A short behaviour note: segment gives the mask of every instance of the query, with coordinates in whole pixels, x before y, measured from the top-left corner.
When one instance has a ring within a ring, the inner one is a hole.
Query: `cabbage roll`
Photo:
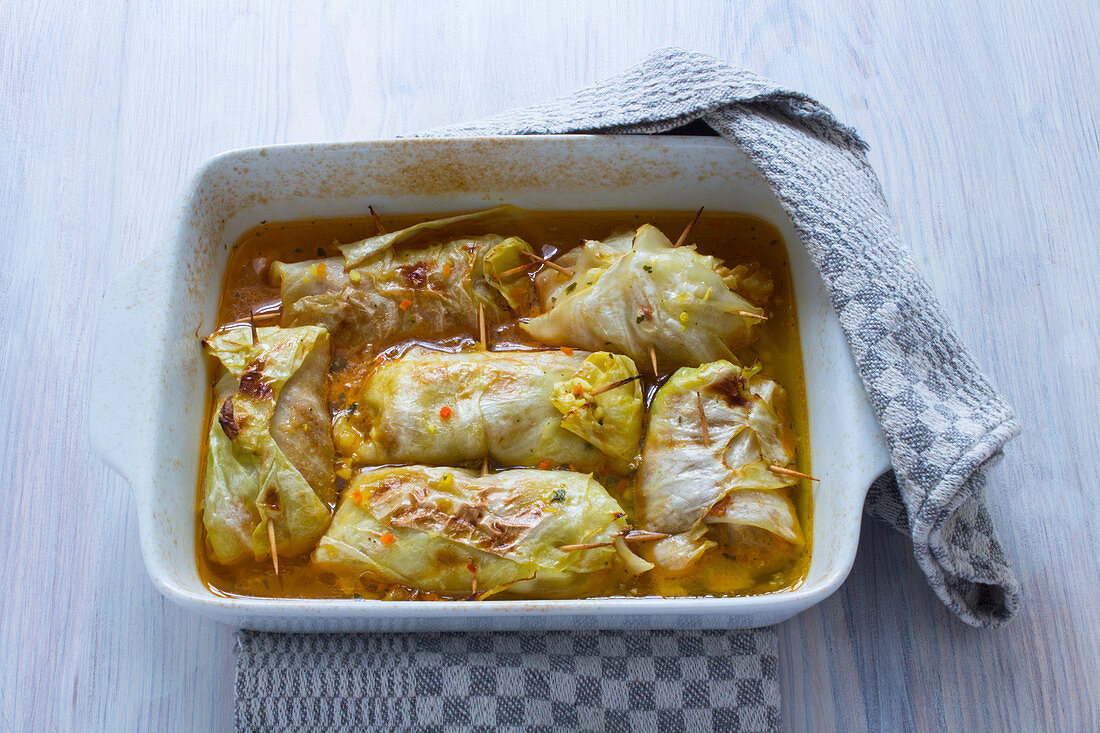
[[[336,344],[377,347],[383,343],[415,338],[436,339],[479,330],[479,308],[483,308],[488,324],[500,323],[530,311],[534,302],[534,287],[529,277],[512,269],[529,261],[519,253],[531,249],[522,239],[494,234],[446,238],[447,229],[461,224],[495,222],[518,210],[513,207],[500,207],[491,211],[418,224],[414,227],[341,246],[342,256],[294,263],[273,262],[270,272],[281,287],[282,326],[323,325],[330,331]],[[408,248],[430,234],[442,239],[418,248]]]
[[[675,535],[656,544],[654,551],[657,563],[673,569],[685,569],[713,544],[706,529],[717,524],[722,528],[720,539],[731,545],[748,542],[758,545],[769,544],[771,550],[785,553],[804,544],[794,506],[784,489],[797,483],[795,478],[770,471],[769,466],[788,467],[795,459],[794,439],[787,422],[784,391],[776,382],[756,375],[756,368],[743,369],[727,361],[716,361],[695,369],[681,367],[655,395],[651,408],[636,497],[642,528]]]
[[[557,548],[570,545],[610,543],[626,529],[623,510],[601,485],[589,475],[572,472],[520,469],[482,476],[473,470],[440,467],[408,466],[362,470],[346,487],[331,525],[312,556],[315,563],[341,577],[366,576],[375,580],[443,594],[483,597],[505,589],[518,593],[536,593],[560,586],[576,576],[609,568],[618,554],[613,546],[567,551]]]
[[[563,255],[556,261],[573,275],[546,268],[535,277],[544,312],[523,326],[534,338],[551,345],[575,345],[592,350],[605,348],[628,355],[641,365],[650,365],[650,347],[655,350],[660,368],[670,370],[680,366],[695,366],[719,359],[734,360],[733,350],[750,342],[760,319],[738,314],[742,312],[762,316],[765,312],[730,287],[748,284],[757,295],[770,295],[770,279],[757,269],[726,270],[716,258],[699,254],[692,246],[675,247],[658,229],[645,224],[636,231],[601,242],[591,241]]]
[[[441,352],[415,346],[396,359],[381,361],[345,401],[351,405],[334,421],[338,449],[354,466],[411,463],[453,465],[489,457],[506,466],[572,466],[575,470],[590,471],[605,467],[622,472],[628,469],[638,453],[641,429],[642,401],[636,382],[623,384],[593,397],[591,391],[626,374],[636,374],[628,359],[605,354],[559,351]],[[566,403],[560,397],[567,391],[574,401]]]
[[[273,524],[277,551],[282,555],[295,555],[311,550],[329,523],[335,495],[332,461],[334,453],[329,414],[324,395],[329,359],[329,338],[324,328],[311,326],[296,328],[257,328],[258,342],[254,343],[250,329],[235,329],[213,335],[203,342],[207,352],[217,359],[226,372],[217,384],[218,404],[209,432],[209,447],[204,488],[203,520],[216,561],[226,564],[249,558],[259,560],[270,555],[268,522]]]

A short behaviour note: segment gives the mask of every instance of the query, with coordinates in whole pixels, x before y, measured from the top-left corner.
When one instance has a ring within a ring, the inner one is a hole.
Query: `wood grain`
[[[898,3],[540,2],[518,7],[498,0],[475,4],[434,3],[245,5],[57,2],[0,4],[0,279],[0,371],[5,469],[0,487],[0,729],[224,729],[232,723],[232,631],[184,613],[161,599],[144,576],[127,487],[92,455],[85,432],[90,345],[105,281],[162,237],[186,176],[213,153],[249,144],[384,137],[478,117],[556,95],[620,70],[659,46],[676,45],[707,52],[815,95],[863,133],[902,231],[961,334],[1017,409],[1026,428],[990,479],[994,515],[1027,594],[1020,618],[1001,631],[976,631],[956,622],[927,588],[902,538],[868,522],[852,577],[836,596],[781,627],[784,719],[792,730],[1083,730],[1100,728],[1100,514],[1095,483],[1100,473],[1097,386],[1100,259],[1100,94],[1100,11],[1095,3]]]

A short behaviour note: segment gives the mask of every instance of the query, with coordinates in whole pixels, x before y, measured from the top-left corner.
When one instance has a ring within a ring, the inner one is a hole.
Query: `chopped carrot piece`
[[[402,311],[407,311],[411,304],[411,300],[406,298],[400,302],[399,307]]]
[[[625,479],[621,479],[616,486],[616,491],[621,494],[625,489],[627,483]]]
[[[450,417],[452,413],[452,409],[448,406],[442,406],[439,412],[441,418],[446,419]]]
[[[450,263],[445,263],[442,268],[442,273],[444,277],[449,277],[451,273],[452,268]]]
[[[391,533],[387,532],[381,536],[380,540],[383,545],[388,546],[392,545],[396,540],[395,536]]]
[[[467,564],[467,569],[471,574],[476,574],[477,570],[476,566],[472,563]]]
[[[358,505],[362,500],[362,493],[359,489],[354,489],[351,495],[354,503]]]
[[[550,460],[543,460],[538,464],[538,468],[542,470],[548,470],[551,468],[552,464]]]
[[[564,354],[568,356],[572,356],[575,350],[571,347],[566,346],[562,346],[560,349]]]
[[[583,388],[580,384],[574,385],[573,394],[574,396],[579,397],[583,394]]]

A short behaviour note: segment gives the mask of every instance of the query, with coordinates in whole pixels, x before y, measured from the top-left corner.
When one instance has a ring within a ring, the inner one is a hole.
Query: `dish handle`
[[[119,274],[107,288],[97,322],[93,349],[90,388],[89,427],[92,444],[105,462],[133,486],[138,486],[140,465],[150,466],[155,443],[155,433],[148,415],[155,409],[156,399],[152,388],[156,378],[151,367],[154,345],[161,342],[157,321],[151,314],[164,293],[156,269],[149,260],[144,260]]]
[[[858,468],[855,473],[856,485],[862,489],[865,495],[874,481],[883,474],[892,469],[892,458],[889,447],[881,428],[877,416],[863,385],[859,379],[854,360],[851,365],[851,376],[853,387],[851,399],[854,405],[854,412],[848,416],[848,427],[856,438],[855,443],[852,447],[855,463]]]
[[[869,456],[868,464],[869,468],[863,482],[865,487],[869,489],[872,483],[882,475],[893,468],[891,454],[887,443],[876,422],[874,432],[868,436],[867,449]]]

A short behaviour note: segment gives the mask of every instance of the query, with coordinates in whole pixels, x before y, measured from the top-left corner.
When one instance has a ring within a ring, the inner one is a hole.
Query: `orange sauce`
[[[810,474],[807,406],[796,310],[786,249],[778,231],[771,224],[750,215],[706,211],[688,237],[702,253],[718,256],[729,267],[757,261],[768,270],[774,282],[774,292],[758,340],[737,354],[746,365],[759,358],[765,375],[779,382],[787,392],[789,417],[797,440],[797,470]],[[812,532],[811,488],[806,480],[790,490],[807,543],[800,553],[777,562],[730,557],[719,548],[706,553],[688,575],[663,575],[658,568],[635,578],[617,569],[584,577],[562,597],[575,598],[617,596],[736,596],[769,593],[800,585],[809,566]],[[265,222],[244,234],[235,245],[228,262],[218,313],[218,326],[247,319],[253,310],[262,326],[276,323],[261,316],[279,304],[279,288],[267,279],[267,269],[272,261],[292,262],[339,255],[337,246],[377,234],[373,218],[368,217]],[[199,479],[196,524],[196,555],[200,577],[211,590],[220,595],[299,598],[406,598],[412,591],[378,583],[337,577],[312,565],[308,554],[280,559],[280,574],[276,577],[270,561],[221,565],[213,560],[202,523],[203,475]],[[694,212],[637,211],[609,212],[532,212],[528,218],[497,233],[520,235],[535,248],[549,246],[560,252],[570,249],[587,239],[604,239],[609,235],[650,222],[675,241]],[[330,406],[341,403],[345,392],[369,370],[371,364],[351,350],[334,349],[328,391]],[[511,348],[536,345],[512,324],[504,324],[493,333],[491,341]],[[619,478],[597,476],[632,517],[632,483],[620,489]],[[438,216],[384,216],[386,231],[395,231]],[[458,334],[475,340],[478,334]],[[507,592],[492,597],[507,600]]]

